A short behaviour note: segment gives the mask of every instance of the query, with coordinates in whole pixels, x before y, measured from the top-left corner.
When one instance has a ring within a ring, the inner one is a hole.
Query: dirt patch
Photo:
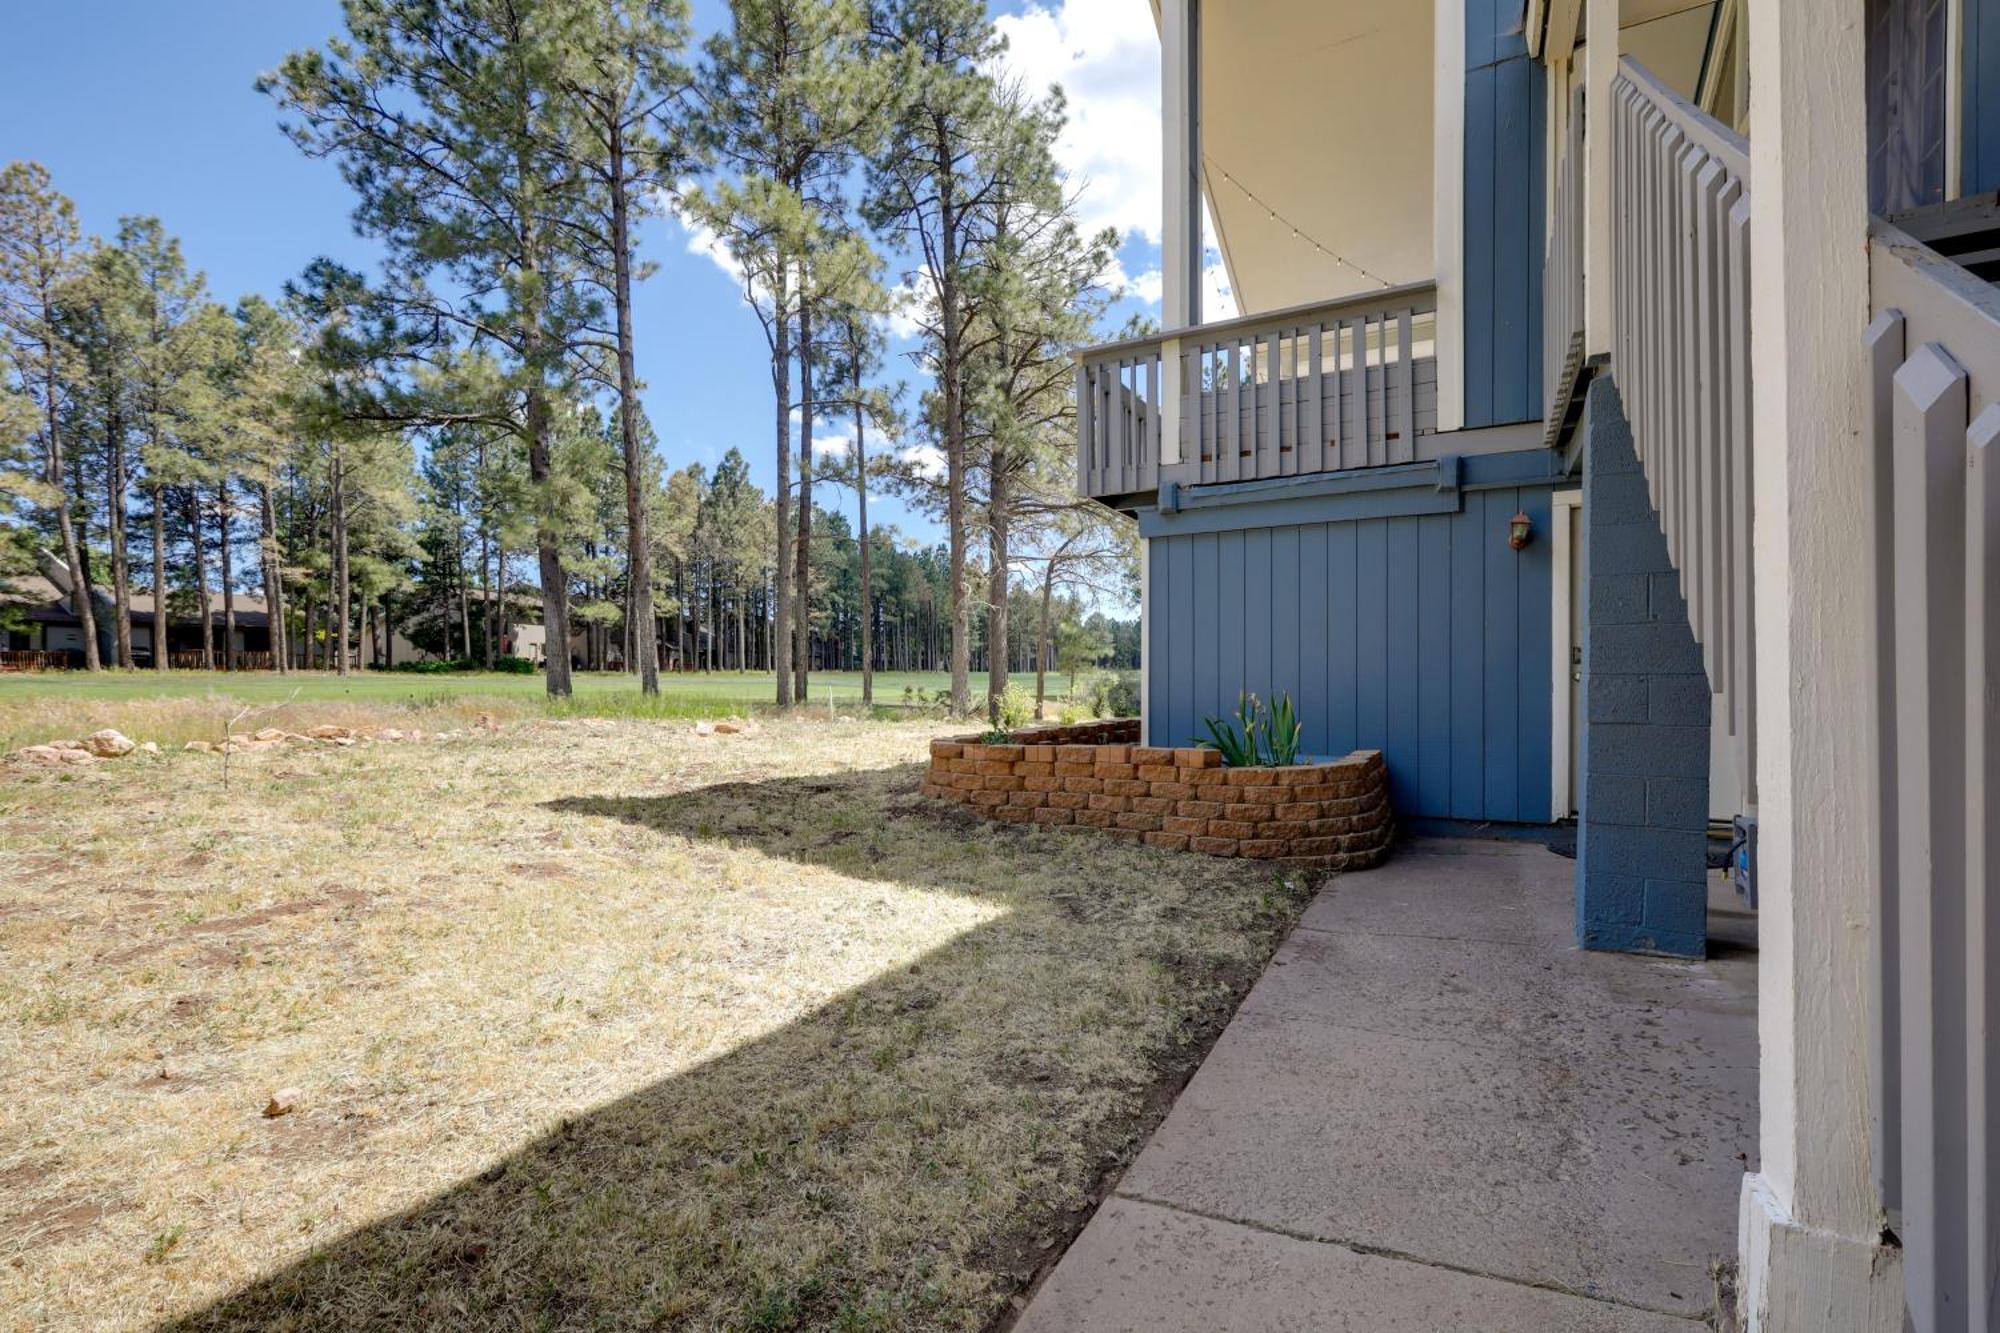
[[[51,1246],[82,1237],[105,1218],[135,1207],[129,1200],[116,1199],[103,1202],[53,1199],[0,1220],[0,1250],[16,1249],[26,1250]]]

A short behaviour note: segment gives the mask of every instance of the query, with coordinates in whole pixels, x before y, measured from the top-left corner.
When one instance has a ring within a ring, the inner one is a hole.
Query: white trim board
[[[1551,703],[1551,822],[1565,820],[1580,807],[1571,781],[1570,754],[1574,742],[1570,702],[1572,648],[1576,647],[1572,634],[1572,563],[1583,556],[1571,540],[1572,520],[1582,507],[1581,489],[1554,492],[1552,499]]]

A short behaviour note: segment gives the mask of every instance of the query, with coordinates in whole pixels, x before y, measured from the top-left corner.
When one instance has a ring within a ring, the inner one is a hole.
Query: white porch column
[[[1201,322],[1202,225],[1202,166],[1200,94],[1201,0],[1162,0],[1162,105],[1164,168],[1163,227],[1163,320],[1167,330],[1185,329]]]
[[[1434,0],[1434,156],[1433,160],[1434,236],[1433,268],[1437,285],[1436,339],[1437,429],[1443,433],[1461,429],[1464,419],[1464,133],[1466,30],[1465,0]]]
[[[1870,525],[1860,340],[1868,319],[1863,0],[1763,0],[1748,7],[1751,105],[1755,635],[1758,697],[1761,1170],[1745,1179],[1740,1216],[1743,1315],[1752,1330],[1901,1330],[1901,1252],[1879,1245],[1884,1219],[1873,1181],[1869,1118],[1869,935],[1873,884],[1870,813],[1874,780],[1863,726],[1869,694],[1866,542]]]
[[[1588,0],[1585,57],[1585,189],[1584,193],[1585,355],[1595,355],[1612,351],[1613,293],[1611,278],[1611,185],[1613,122],[1610,95],[1620,56],[1618,0]]]

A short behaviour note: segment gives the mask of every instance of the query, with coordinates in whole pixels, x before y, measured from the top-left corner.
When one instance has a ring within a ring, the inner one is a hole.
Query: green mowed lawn
[[[621,673],[576,673],[573,699],[550,702],[540,674],[360,672],[343,678],[326,673],[113,672],[0,675],[0,749],[10,750],[114,727],[139,740],[170,746],[273,726],[300,729],[323,723],[414,727],[429,731],[543,717],[688,720],[770,713],[774,706],[775,680],[770,673],[694,673],[663,676],[661,697],[643,697],[635,678]],[[942,715],[935,699],[950,686],[943,672],[880,672],[874,682],[875,718]],[[805,710],[810,715],[860,715],[860,673],[813,673]],[[1050,674],[1047,683],[1051,719],[1070,686],[1067,675]],[[979,672],[972,681],[975,705],[982,701],[986,678]],[[1015,678],[1023,689],[1033,690],[1033,675]]]
[[[546,696],[543,676],[480,672],[440,674],[363,671],[343,678],[328,672],[240,672],[58,672],[0,676],[0,700],[33,699],[114,701],[225,696],[253,705],[284,701],[398,704],[447,698],[540,702]],[[751,707],[773,703],[776,688],[771,672],[673,673],[662,677],[662,706],[685,703],[697,711],[725,706]],[[602,709],[620,716],[635,710],[620,703],[641,704],[637,678],[623,673],[577,672],[572,707],[586,714]],[[873,685],[877,704],[898,705],[912,689],[927,696],[949,688],[950,676],[943,672],[877,672]],[[823,672],[810,676],[809,701],[859,702],[862,686],[859,672]],[[1068,677],[1050,676],[1049,696],[1062,697]],[[984,688],[983,674],[974,687]]]

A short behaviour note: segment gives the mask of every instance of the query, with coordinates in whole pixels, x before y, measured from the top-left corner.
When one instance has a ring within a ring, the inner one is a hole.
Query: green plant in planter
[[[1209,734],[1206,739],[1197,738],[1198,746],[1218,750],[1227,767],[1249,767],[1258,765],[1260,752],[1258,734],[1262,706],[1254,694],[1244,692],[1239,694],[1239,705],[1232,721],[1211,717],[1204,721]]]
[[[1285,694],[1268,710],[1264,732],[1268,761],[1272,766],[1291,766],[1297,764],[1301,732],[1301,725],[1289,694]]]
[[[1282,695],[1275,706],[1269,706],[1247,691],[1239,694],[1239,706],[1232,720],[1206,718],[1208,738],[1197,738],[1197,745],[1218,751],[1227,767],[1290,766],[1297,763],[1302,728],[1290,695]]]

